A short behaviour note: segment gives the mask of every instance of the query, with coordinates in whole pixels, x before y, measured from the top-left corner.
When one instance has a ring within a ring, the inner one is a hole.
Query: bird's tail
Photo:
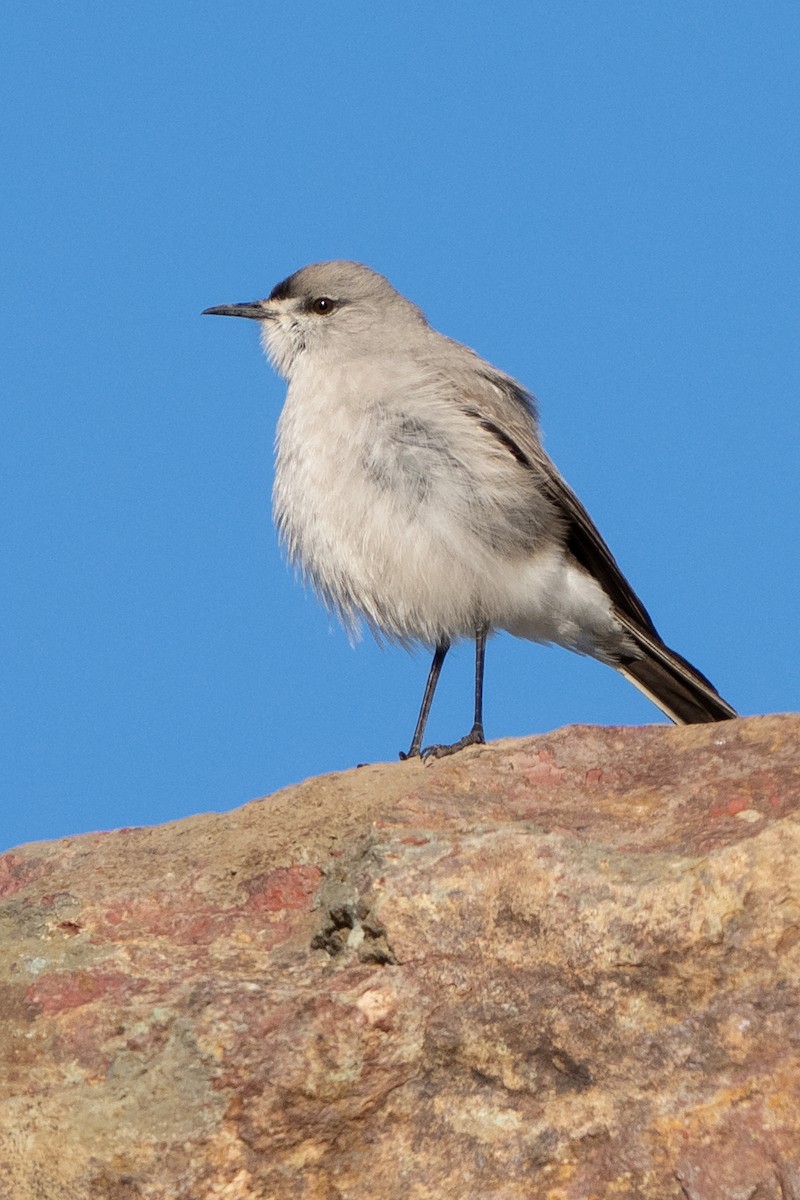
[[[640,652],[640,656],[628,659],[618,667],[619,671],[677,724],[708,723],[735,718],[738,714],[719,694],[710,682],[684,658],[671,649],[656,635],[631,622],[624,621],[626,629]]]

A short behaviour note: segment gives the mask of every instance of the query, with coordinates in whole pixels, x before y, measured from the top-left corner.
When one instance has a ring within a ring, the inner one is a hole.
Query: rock
[[[449,760],[371,766],[313,780],[228,814],[25,847],[0,858],[3,933],[0,950],[0,1198],[8,1200],[552,1200],[610,1197],[670,1200],[799,1200],[800,1186],[800,716],[787,715],[684,728],[577,728],[471,749]]]

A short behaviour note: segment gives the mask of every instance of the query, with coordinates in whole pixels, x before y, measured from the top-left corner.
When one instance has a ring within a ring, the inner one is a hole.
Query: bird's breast
[[[497,623],[494,616],[504,610],[515,563],[529,554],[537,538],[536,503],[525,468],[456,402],[441,396],[440,381],[400,365],[388,370],[385,362],[374,373],[365,365],[292,380],[278,426],[273,515],[289,558],[313,584],[320,595],[352,628],[360,616],[389,638],[433,642],[445,637],[472,636],[479,625]]]

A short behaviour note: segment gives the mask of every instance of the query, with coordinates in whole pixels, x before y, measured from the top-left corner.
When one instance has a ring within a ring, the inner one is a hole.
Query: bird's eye
[[[310,307],[313,312],[318,315],[328,315],[333,311],[336,306],[336,302],[328,297],[318,297],[312,300]]]

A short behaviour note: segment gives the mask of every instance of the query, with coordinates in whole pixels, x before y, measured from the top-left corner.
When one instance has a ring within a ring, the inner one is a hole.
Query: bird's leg
[[[450,646],[450,642],[446,640],[437,643],[427,681],[417,722],[410,747],[407,753],[400,752],[400,760],[406,760],[420,755],[420,749],[433,698],[443,663]]]
[[[445,757],[473,744],[483,744],[485,740],[482,715],[484,670],[487,630],[484,626],[476,631],[475,699],[474,722],[470,731],[457,742],[450,745],[431,745],[421,752],[423,759]]]

